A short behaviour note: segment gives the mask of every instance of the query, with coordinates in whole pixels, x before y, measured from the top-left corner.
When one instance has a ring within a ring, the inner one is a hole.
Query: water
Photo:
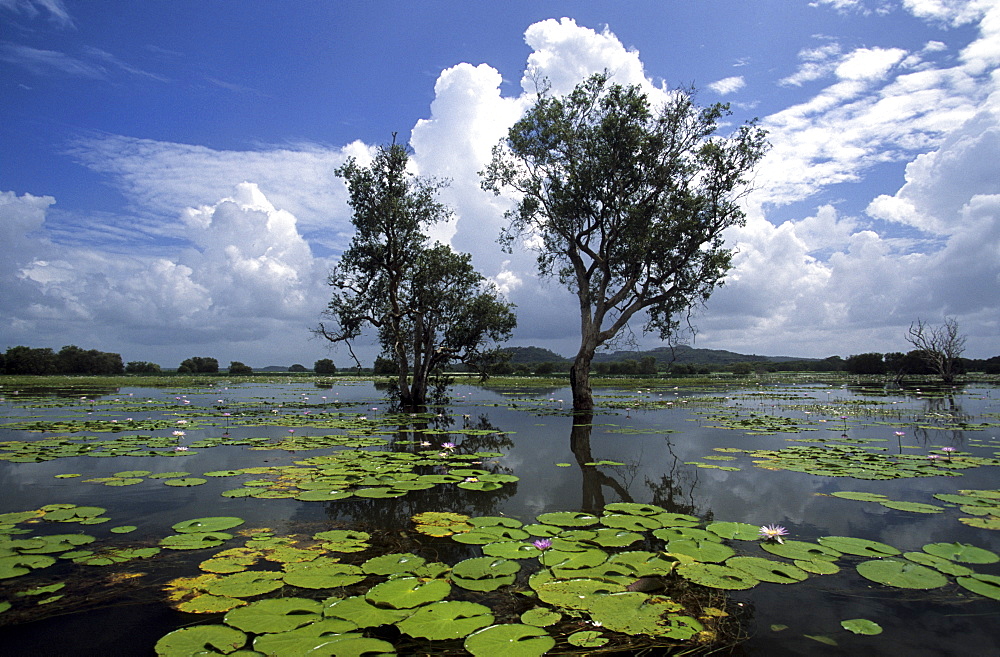
[[[34,463],[0,462],[0,513],[24,511],[55,502],[104,507],[111,521],[100,526],[47,525],[39,533],[83,532],[125,545],[155,545],[178,521],[207,516],[239,516],[251,527],[269,527],[279,534],[356,527],[389,535],[410,529],[410,516],[428,510],[480,515],[504,515],[530,524],[539,513],[570,510],[599,513],[606,503],[625,501],[654,504],[709,520],[783,525],[797,541],[835,534],[875,540],[912,552],[931,542],[960,542],[1000,551],[1000,532],[962,524],[963,512],[932,497],[936,493],[998,488],[997,466],[955,470],[962,475],[870,481],[756,467],[753,456],[721,449],[764,450],[838,442],[846,435],[886,454],[930,454],[945,446],[983,458],[1000,451],[999,426],[963,431],[956,422],[997,424],[997,389],[971,386],[947,396],[910,391],[877,392],[807,385],[703,392],[670,389],[598,390],[598,409],[590,428],[573,428],[568,389],[487,389],[457,385],[451,404],[428,422],[434,442],[455,441],[457,453],[501,452],[482,467],[520,477],[496,492],[466,491],[449,484],[391,499],[351,499],[329,502],[222,497],[247,477],[209,477],[203,486],[169,487],[153,477],[131,486],[110,487],[86,480],[124,471],[204,473],[263,465],[280,466],[337,450],[255,450],[243,445],[184,450],[161,448],[158,456],[70,457]],[[859,558],[846,558],[839,573],[788,585],[763,583],[749,590],[728,593],[748,635],[736,655],[943,655],[1000,654],[997,632],[1000,604],[954,585],[926,591],[889,588],[864,579],[852,568]],[[68,433],[41,433],[11,428],[9,423],[42,420],[166,420],[162,429],[76,435],[107,440],[135,434],[174,440],[181,447],[209,438],[279,440],[342,433],[308,426],[308,414],[336,411],[377,421],[386,414],[387,401],[368,383],[338,384],[328,390],[304,383],[247,384],[176,392],[141,388],[76,393],[3,391],[1,441],[32,441]],[[197,564],[217,550],[163,551],[157,557],[103,569],[66,562],[0,581],[0,601],[12,600],[12,609],[0,614],[0,641],[9,655],[148,655],[159,637],[176,628],[213,619],[174,611],[163,600],[162,586],[174,577],[199,575]],[[838,491],[873,492],[895,500],[942,505],[942,514],[914,513],[829,495]],[[789,417],[802,430],[750,436],[733,422]],[[67,582],[64,598],[42,606],[17,592],[56,582]],[[857,636],[841,628],[840,620],[867,617],[885,628],[879,636]],[[472,556],[474,548],[438,541],[435,548],[455,560]],[[294,418],[294,434],[281,424],[244,426],[245,420],[256,417]],[[740,553],[762,554],[755,542],[731,541]],[[413,451],[421,448],[405,443],[367,449]],[[1000,576],[998,564],[975,565],[974,571]],[[136,531],[116,536],[109,528],[135,524]],[[115,580],[119,572],[145,573],[132,580]],[[461,427],[483,429],[473,435],[459,432]],[[424,436],[403,431],[395,439]],[[584,465],[605,460],[616,464]]]

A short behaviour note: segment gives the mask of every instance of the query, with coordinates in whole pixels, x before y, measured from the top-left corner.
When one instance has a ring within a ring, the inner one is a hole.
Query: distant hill
[[[820,359],[783,356],[766,356],[741,354],[725,350],[701,349],[683,345],[674,348],[660,347],[644,351],[631,351],[599,352],[594,357],[594,363],[607,362],[619,362],[627,360],[638,360],[646,356],[655,356],[659,367],[666,368],[670,363],[709,365],[728,365],[740,362],[779,362],[820,360]],[[573,360],[549,350],[537,347],[509,347],[504,350],[511,354],[511,364],[535,364],[543,362],[563,363]]]

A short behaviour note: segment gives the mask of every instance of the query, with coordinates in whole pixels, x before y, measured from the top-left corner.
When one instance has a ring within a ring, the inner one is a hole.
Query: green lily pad
[[[515,541],[501,541],[487,544],[483,546],[483,553],[489,556],[507,559],[524,559],[537,557],[543,552],[532,544]]]
[[[866,619],[859,618],[841,621],[841,627],[856,634],[867,635],[877,635],[883,632],[882,627],[873,621]]]
[[[366,576],[360,567],[349,564],[337,563],[329,559],[321,558],[311,561],[289,564],[283,579],[286,584],[302,588],[317,589],[323,589],[347,586],[364,580]]]
[[[314,624],[323,628],[325,620],[287,633],[263,635],[254,639],[255,654],[278,655],[302,655],[306,654],[333,655],[340,657],[384,656],[396,654],[392,644],[379,639],[365,637],[356,633],[335,633],[332,629],[326,630],[312,629]]]
[[[325,617],[341,619],[349,621],[359,628],[374,627],[394,624],[412,613],[412,609],[386,609],[374,606],[364,596],[352,596],[345,598],[328,598],[324,603],[323,613]]]
[[[164,548],[178,550],[186,550],[199,549],[219,546],[226,540],[231,539],[233,535],[223,532],[201,532],[197,533],[193,533],[170,535],[160,540],[159,545]]]
[[[494,617],[489,608],[479,604],[465,601],[440,601],[419,608],[412,615],[396,624],[400,631],[412,637],[440,640],[464,638],[479,629],[493,624]]]
[[[540,600],[549,604],[565,608],[583,610],[589,609],[595,600],[602,596],[612,593],[624,591],[624,585],[593,579],[570,579],[566,580],[552,579],[547,580],[533,575],[530,581]]]
[[[862,562],[856,566],[858,573],[867,579],[893,587],[913,589],[928,589],[937,588],[946,584],[948,580],[944,575],[937,571],[910,561],[896,558],[886,558]]]
[[[1000,556],[991,551],[968,544],[942,542],[923,545],[924,552],[957,562],[983,564],[995,563],[1000,560]]]
[[[861,538],[834,536],[828,536],[817,539],[820,544],[843,553],[860,556],[883,557],[899,555],[901,551],[886,544]]]
[[[745,590],[757,585],[761,582],[745,571],[720,564],[704,563],[688,563],[677,566],[676,572],[689,581],[708,587],[729,590]]]
[[[185,477],[187,478],[168,479],[163,482],[165,485],[177,487],[190,487],[205,484],[208,480],[203,478],[193,477]]]
[[[15,556],[0,557],[0,579],[7,579],[23,575],[28,573],[33,569],[45,568],[55,563],[55,558],[45,555],[17,555]]]
[[[251,597],[277,590],[283,586],[282,573],[271,571],[247,571],[222,576],[207,585],[206,590],[210,593],[216,595],[239,598]]]
[[[802,581],[808,577],[807,573],[796,566],[757,557],[732,557],[725,562],[727,566],[743,570],[758,580],[775,583],[787,584]]]
[[[223,613],[241,606],[246,606],[247,602],[241,599],[204,593],[193,598],[180,603],[176,608],[180,611],[187,613]]]
[[[486,556],[467,559],[456,564],[452,569],[451,578],[454,583],[466,589],[483,592],[495,590],[503,586],[512,584],[521,565],[516,561]]]
[[[834,562],[819,559],[809,560],[800,560],[798,559],[793,562],[795,566],[808,573],[823,575],[829,575],[838,573],[841,569]]]
[[[414,573],[426,563],[426,559],[410,553],[392,553],[368,559],[362,566],[362,570],[366,573],[380,575],[394,575],[402,573]]]
[[[880,502],[888,499],[887,496],[879,494],[864,492],[841,491],[837,492],[831,493],[832,496],[845,499],[860,501]]]
[[[649,504],[623,502],[607,503],[604,508],[605,512],[646,516],[650,516],[668,512],[666,509],[655,505]]]
[[[545,525],[555,525],[561,527],[585,527],[594,525],[598,523],[599,518],[592,514],[580,512],[553,512],[539,515],[536,519],[538,523]]]
[[[706,530],[726,539],[747,540],[755,540],[759,538],[760,527],[746,523],[738,522],[713,522],[706,526]]]
[[[369,547],[367,542],[370,538],[370,534],[365,532],[344,530],[331,530],[314,534],[313,538],[324,541],[323,546],[327,550],[346,553],[363,551]]]
[[[248,637],[239,630],[223,625],[199,625],[174,631],[160,638],[155,647],[156,654],[162,657],[186,657],[200,653],[207,654],[217,653],[226,654],[232,653],[245,645]]]
[[[833,561],[842,556],[842,552],[827,546],[803,541],[791,540],[786,540],[782,543],[770,542],[764,542],[760,544],[761,548],[770,553],[783,557],[795,560],[822,560]]]
[[[573,633],[566,639],[570,644],[578,647],[589,648],[595,648],[600,647],[608,643],[608,639],[599,632],[591,630],[586,630]]]
[[[228,612],[224,618],[225,624],[255,634],[287,632],[320,620],[322,616],[323,606],[319,601],[293,597],[291,598],[277,598],[260,600]]]
[[[907,559],[914,562],[934,569],[951,576],[968,576],[974,572],[969,568],[961,565],[944,557],[923,552],[906,552],[902,556]]]
[[[415,577],[401,577],[387,581],[372,587],[365,596],[373,604],[394,609],[410,609],[433,602],[442,600],[450,594],[451,586],[444,580],[431,580],[424,582]]]
[[[677,539],[668,541],[666,548],[667,553],[685,555],[701,562],[712,562],[717,563],[722,562],[736,554],[734,549],[726,545],[710,540]]]
[[[172,526],[173,531],[180,533],[218,532],[244,524],[245,521],[241,518],[235,517],[223,517],[208,517],[189,520],[177,523]]]
[[[95,518],[104,513],[106,509],[99,507],[90,507],[74,506],[70,508],[62,508],[51,511],[47,511],[44,516],[45,521],[64,522],[79,522],[82,520]]]
[[[637,592],[622,592],[604,596],[594,601],[589,610],[592,618],[607,629],[628,634],[643,634],[668,637],[679,640],[689,639],[704,628],[698,621],[691,617],[672,615],[682,609],[681,605],[668,598],[662,597],[653,597]]]
[[[553,625],[559,622],[562,618],[562,613],[542,607],[536,607],[521,614],[520,621],[527,625],[532,625],[538,627],[544,627]]]
[[[973,592],[996,600],[1000,600],[1000,576],[981,574],[977,573],[967,577],[959,577],[955,580],[959,585]]]
[[[509,655],[513,657],[536,657],[544,654],[556,645],[556,640],[539,627],[514,623],[494,625],[478,630],[467,637],[462,646],[474,656],[492,657],[496,655]]]
[[[911,502],[887,500],[879,502],[881,505],[892,509],[910,512],[923,513],[941,513],[945,508],[935,505]]]
[[[109,531],[113,533],[123,534],[124,533],[130,533],[136,530],[138,526],[130,525],[112,527]]]

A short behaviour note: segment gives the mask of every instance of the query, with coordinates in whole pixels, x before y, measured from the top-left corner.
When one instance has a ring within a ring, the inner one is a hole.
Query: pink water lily
[[[783,544],[782,536],[786,536],[788,533],[784,527],[774,524],[761,526],[759,530],[759,538],[765,541],[774,541],[780,544]]]

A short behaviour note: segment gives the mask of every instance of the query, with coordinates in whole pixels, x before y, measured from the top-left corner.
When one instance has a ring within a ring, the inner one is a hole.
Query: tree
[[[884,374],[886,371],[886,363],[882,353],[873,352],[869,353],[850,355],[845,362],[845,368],[848,373],[853,374]]]
[[[294,364],[288,368],[288,372],[295,372],[299,373],[308,371],[303,364]]]
[[[337,370],[334,362],[330,359],[319,359],[314,364],[314,372],[317,374],[335,374]]]
[[[161,372],[161,369],[159,365],[151,362],[139,361],[129,361],[125,368],[125,372],[129,374],[157,374]]]
[[[344,342],[354,355],[351,345],[367,326],[376,328],[383,358],[391,360],[401,403],[407,407],[425,406],[431,378],[440,376],[450,362],[464,362],[485,376],[491,364],[500,356],[495,344],[508,339],[516,323],[510,304],[472,266],[470,257],[439,243],[428,245],[427,226],[450,216],[450,211],[434,197],[443,184],[407,173],[408,149],[394,142],[380,149],[369,168],[360,167],[353,158],[335,171],[347,184],[356,232],[347,250],[329,275],[328,284],[335,289],[323,316],[332,320],[330,325],[321,323],[316,332],[333,342]]]
[[[966,336],[960,335],[957,321],[953,318],[946,318],[944,325],[936,327],[932,327],[919,319],[911,325],[907,332],[906,339],[920,354],[924,360],[942,379],[944,383],[949,384],[953,383],[956,375],[960,373],[960,357],[965,348]]]
[[[535,105],[509,130],[507,138],[494,148],[492,160],[482,174],[484,188],[497,194],[509,189],[519,196],[500,241],[509,249],[514,240],[528,236],[538,243],[538,266],[542,275],[555,276],[579,298],[582,341],[570,371],[574,410],[589,411],[593,406],[589,375],[595,350],[615,338],[639,312],[648,318],[643,330],[658,332],[661,338],[670,340],[693,305],[704,302],[730,267],[731,251],[723,248],[722,230],[745,221],[737,202],[752,170],[766,150],[765,132],[748,122],[728,138],[714,136],[719,120],[729,114],[727,105],[696,106],[689,91],[674,91],[663,106],[655,110],[639,87],[611,84],[607,73],[591,76],[563,98],[541,93]]]
[[[183,360],[177,370],[178,373],[218,373],[219,367],[217,359],[209,357],[193,357]]]
[[[254,373],[251,367],[239,361],[232,361],[227,371],[231,375],[248,375]]]

